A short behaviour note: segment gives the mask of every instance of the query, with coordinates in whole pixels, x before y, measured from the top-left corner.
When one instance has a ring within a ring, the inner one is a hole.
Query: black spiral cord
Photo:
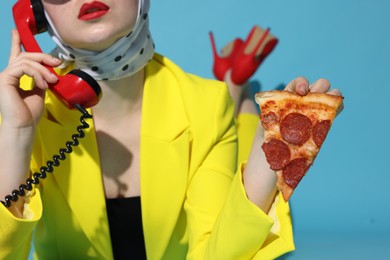
[[[85,119],[92,118],[92,115],[89,114],[87,110],[80,105],[76,104],[75,107],[83,114],[80,118],[81,125],[77,126],[77,134],[72,134],[72,141],[66,141],[66,148],[62,148],[59,150],[59,154],[55,154],[52,158],[54,159],[46,161],[46,166],[42,166],[40,169],[40,173],[36,171],[32,176],[32,178],[27,178],[26,183],[19,186],[19,188],[12,191],[12,195],[8,195],[5,197],[5,201],[0,201],[6,208],[10,207],[12,202],[16,202],[19,196],[23,196],[27,193],[24,191],[31,191],[33,187],[32,185],[36,185],[40,183],[40,179],[45,179],[48,173],[52,173],[54,170],[53,166],[58,167],[60,164],[60,160],[66,160],[66,153],[71,153],[74,147],[79,145],[79,139],[85,136],[83,129],[89,128],[89,124],[85,122]]]

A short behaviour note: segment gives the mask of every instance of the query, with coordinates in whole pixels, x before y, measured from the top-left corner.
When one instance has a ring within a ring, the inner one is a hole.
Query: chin
[[[69,37],[63,37],[63,41],[65,42],[70,46],[76,48],[89,50],[94,51],[101,51],[109,47],[120,38],[125,35],[127,35],[130,31],[129,27],[123,28],[118,28],[119,26],[113,23],[97,23],[91,25],[85,26],[81,25],[74,35],[74,33],[65,35]]]
[[[87,47],[90,47],[87,49],[91,49],[96,51],[100,51],[108,48],[119,39],[124,36],[128,34],[129,30],[123,31],[118,31],[110,30],[106,31],[102,30],[98,31],[98,30],[94,32],[87,35],[89,35],[88,39],[86,39]]]
[[[69,45],[76,48],[88,50],[93,51],[101,51],[106,49],[110,47],[115,41],[121,37],[110,35],[105,35],[102,33],[98,33],[96,34],[89,34],[88,37],[83,37],[83,39],[78,39],[78,41],[76,42],[69,42]]]
[[[115,41],[111,40],[113,39],[103,40],[96,40],[94,39],[89,42],[85,42],[81,48],[97,52],[102,51],[110,47]]]

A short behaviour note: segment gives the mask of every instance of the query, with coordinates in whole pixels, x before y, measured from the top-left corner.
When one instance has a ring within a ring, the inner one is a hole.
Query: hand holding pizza
[[[330,83],[328,80],[324,79],[319,79],[310,85],[309,81],[306,78],[302,77],[298,77],[292,81],[286,86],[284,90],[292,92],[294,92],[299,95],[303,96],[310,92],[324,93],[341,96],[341,92],[337,89],[334,89],[330,90]]]

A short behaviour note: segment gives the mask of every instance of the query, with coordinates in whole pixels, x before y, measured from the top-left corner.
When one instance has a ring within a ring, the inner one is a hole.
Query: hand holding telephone
[[[91,76],[84,72],[76,69],[63,76],[59,76],[52,67],[46,66],[53,74],[57,75],[59,79],[57,83],[48,87],[62,103],[69,108],[74,108],[76,104],[86,108],[90,107],[98,103],[101,96],[101,90],[99,85]],[[28,52],[42,52],[42,51],[34,37],[35,34],[45,32],[47,28],[47,23],[43,7],[41,0],[18,0],[13,7],[13,14],[15,23],[20,36],[23,47]]]
[[[26,184],[21,184],[18,189],[13,190],[11,195],[7,195],[4,201],[0,201],[5,207],[10,207],[12,201],[16,202],[19,196],[24,196],[27,190],[32,190],[33,186],[40,183],[40,179],[45,179],[47,174],[53,172],[55,167],[60,166],[60,160],[66,160],[66,154],[73,151],[73,147],[79,144],[79,139],[84,137],[83,129],[90,127],[84,119],[92,117],[85,108],[91,107],[99,102],[101,95],[101,89],[98,83],[88,74],[80,70],[74,70],[63,76],[58,75],[51,66],[44,66],[59,78],[55,84],[50,84],[49,88],[60,101],[69,109],[76,108],[82,113],[80,120],[81,124],[77,128],[77,134],[72,135],[72,140],[65,143],[66,148],[59,149],[59,154],[54,155],[51,160],[46,161],[46,166],[42,166],[39,172],[32,173],[32,177],[26,179]],[[43,7],[41,0],[18,0],[13,7],[13,14],[16,26],[19,33],[22,45],[27,52],[42,52],[42,51],[33,35],[46,31],[47,23]]]

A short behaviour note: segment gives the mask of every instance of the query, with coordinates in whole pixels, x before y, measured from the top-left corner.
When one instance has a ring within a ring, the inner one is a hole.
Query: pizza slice
[[[259,92],[255,95],[255,99],[260,108],[260,119],[264,129],[264,142],[262,146],[267,161],[271,169],[275,171],[277,178],[277,187],[281,192],[285,201],[289,200],[293,192],[303,177],[307,172],[313,163],[329,131],[335,117],[343,103],[343,97],[322,93],[309,93],[305,96],[301,96],[297,94],[287,91],[274,90],[272,91]]]

